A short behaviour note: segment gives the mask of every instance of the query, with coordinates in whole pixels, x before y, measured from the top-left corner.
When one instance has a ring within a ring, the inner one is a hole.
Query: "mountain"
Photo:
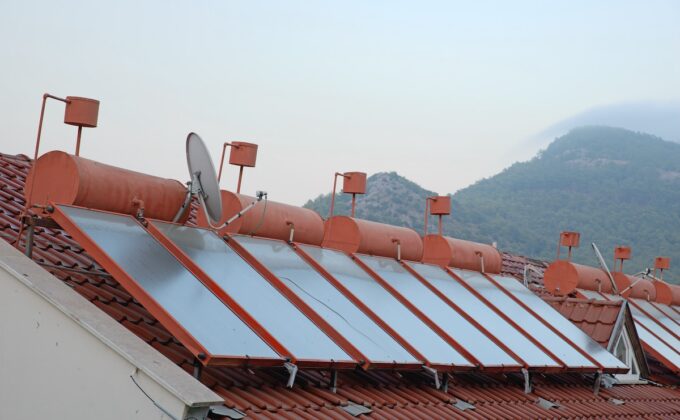
[[[633,249],[633,259],[625,263],[626,272],[636,272],[652,265],[654,256],[670,256],[675,264],[680,264],[680,145],[651,135],[611,127],[593,126],[574,129],[567,134],[554,140],[547,148],[528,162],[516,163],[495,176],[480,181],[452,195],[453,215],[445,218],[444,233],[455,237],[488,243],[496,241],[501,250],[549,260],[554,259],[559,232],[565,230],[581,231],[581,248],[575,250],[574,261],[597,265],[590,243],[595,241],[609,265],[615,245],[630,245]],[[433,193],[393,172],[375,174],[368,178],[367,194],[357,199],[357,217],[410,227],[422,232],[424,199]],[[327,215],[330,198],[329,193],[309,201],[305,206]],[[336,214],[349,214],[349,197],[340,194],[336,200]],[[680,276],[671,270],[665,276],[669,281],[680,282]]]

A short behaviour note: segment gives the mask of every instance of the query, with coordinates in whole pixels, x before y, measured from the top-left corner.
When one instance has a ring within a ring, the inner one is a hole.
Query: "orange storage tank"
[[[668,305],[680,305],[680,286],[676,285],[672,285],[663,281],[654,281],[653,284],[655,288],[656,294],[656,302]]]
[[[423,240],[423,253],[422,262],[436,264],[442,266],[447,266],[476,271],[482,271],[482,264],[481,257],[483,257],[484,263],[484,272],[491,273],[500,274],[502,263],[502,257],[498,250],[491,245],[479,243],[433,234],[429,234]]]
[[[544,273],[544,287],[550,292],[557,295],[566,295],[578,288],[606,293],[612,293],[613,291],[610,279],[604,270],[597,268],[578,264],[565,260],[557,260],[550,264]]]
[[[616,283],[619,292],[624,297],[654,300],[656,299],[656,289],[653,283],[649,280],[635,277],[627,275],[621,272],[613,272],[612,274]],[[635,283],[632,287],[625,292],[622,292],[630,286]]]
[[[397,244],[399,244],[402,259],[414,261],[420,261],[423,251],[422,240],[418,233],[408,228],[400,227],[344,216],[334,216],[326,221],[322,246],[349,252],[397,258],[398,248]]]
[[[125,214],[136,214],[138,207],[132,200],[142,200],[144,207],[144,217],[168,221],[172,220],[183,203],[187,189],[179,181],[157,177],[108,165],[59,151],[50,151],[36,160],[27,177],[25,195],[28,204],[44,205],[51,202]]]
[[[315,211],[299,207],[272,201],[267,201],[265,210],[265,202],[261,201],[241,217],[219,231],[220,234],[231,233],[236,233],[283,240],[290,240],[291,223],[294,228],[294,241],[307,244],[320,245],[323,239],[324,229],[323,219]],[[253,197],[223,190],[221,191],[223,215],[220,221],[220,225],[257,199]],[[198,209],[196,222],[199,226],[209,227],[202,208]]]

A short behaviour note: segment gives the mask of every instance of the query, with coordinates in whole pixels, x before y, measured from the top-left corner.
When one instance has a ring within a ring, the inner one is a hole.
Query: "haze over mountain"
[[[578,128],[559,138],[529,161],[514,164],[495,176],[480,181],[453,194],[453,214],[445,219],[444,230],[446,234],[465,239],[489,243],[496,241],[502,250],[550,260],[554,259],[559,231],[574,230],[581,232],[581,248],[575,251],[575,261],[597,265],[590,243],[595,241],[610,264],[614,245],[630,245],[633,249],[633,259],[625,263],[625,271],[634,273],[652,265],[654,257],[660,255],[671,256],[672,264],[680,264],[680,145],[654,136],[618,128],[596,126]],[[375,174],[368,178],[367,194],[357,199],[357,217],[410,227],[422,232],[425,197],[435,194],[392,172]],[[328,193],[307,202],[306,207],[315,209],[326,218],[331,197]],[[336,201],[336,214],[349,214],[349,197],[342,195]],[[680,277],[672,267],[666,277],[669,281],[680,282]]]
[[[616,104],[594,107],[556,123],[530,138],[528,142],[531,146],[545,147],[554,139],[567,133],[573,128],[594,125],[619,127],[634,131],[648,133],[662,138],[669,141],[680,142],[680,101],[671,101],[667,102],[636,102]]]

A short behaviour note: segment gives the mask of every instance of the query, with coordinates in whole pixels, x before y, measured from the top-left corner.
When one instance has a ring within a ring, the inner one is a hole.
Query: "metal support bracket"
[[[333,394],[337,392],[337,387],[338,375],[337,370],[333,369],[331,371],[330,383],[329,386],[330,390]]]
[[[203,368],[203,366],[201,362],[200,362],[198,358],[194,358],[193,369],[193,377],[197,379],[198,380],[200,380]]]
[[[444,392],[448,392],[450,376],[449,373],[444,372],[442,376],[442,381],[440,389]]]
[[[436,389],[440,389],[440,383],[439,376],[437,370],[432,368],[428,366],[422,366],[423,370],[429,374],[432,375],[435,383],[435,387]]]
[[[298,366],[290,362],[286,362],[284,365],[289,374],[289,377],[286,386],[288,388],[292,388],[294,384],[298,370]]]
[[[533,387],[530,373],[526,368],[522,368],[521,370],[524,380],[524,392],[525,394],[529,394],[533,391]]]
[[[601,387],[603,374],[601,373],[603,372],[599,372],[595,374],[594,379],[593,391],[594,395],[598,396]]]

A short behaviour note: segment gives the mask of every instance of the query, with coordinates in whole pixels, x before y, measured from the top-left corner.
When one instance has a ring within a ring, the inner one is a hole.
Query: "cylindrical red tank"
[[[402,259],[420,261],[423,250],[422,241],[418,233],[411,229],[343,216],[334,216],[326,221],[322,246],[339,250],[387,257],[398,258],[398,243]]]
[[[654,281],[653,284],[655,288],[656,292],[656,302],[668,305],[680,305],[680,286],[676,285],[672,285],[667,283],[663,281]]]
[[[656,300],[656,289],[650,280],[639,278],[627,275],[621,272],[613,272],[612,274],[616,283],[619,292],[624,297],[629,297],[643,299]],[[623,291],[632,285],[634,282],[635,284],[625,292]]]
[[[482,271],[482,257],[484,261],[484,272],[491,273],[500,274],[502,263],[502,257],[498,250],[491,245],[479,243],[433,234],[429,234],[423,238],[423,253],[422,262],[436,264],[442,266],[447,266],[476,271]]]
[[[38,158],[29,172],[26,183],[25,194],[28,205],[37,204],[44,205],[50,202],[61,204],[72,205],[124,214],[136,214],[138,207],[132,200],[143,201],[144,217],[168,221],[173,219],[183,203],[187,190],[179,181],[161,178],[108,165],[59,151],[51,151]]]
[[[613,292],[611,282],[607,274],[604,270],[597,268],[578,264],[565,260],[557,260],[550,264],[544,274],[544,286],[550,292],[557,295],[566,295],[578,288],[609,293]]]
[[[250,234],[262,237],[284,240],[289,240],[292,223],[294,230],[294,241],[307,244],[320,245],[323,239],[324,229],[323,219],[313,210],[276,202],[268,201],[265,208],[265,202],[261,201],[241,217],[219,231],[220,234],[231,233]],[[256,200],[256,198],[223,190],[221,192],[223,210],[220,225]],[[203,210],[199,208],[196,221],[198,225],[204,227],[208,226]]]

